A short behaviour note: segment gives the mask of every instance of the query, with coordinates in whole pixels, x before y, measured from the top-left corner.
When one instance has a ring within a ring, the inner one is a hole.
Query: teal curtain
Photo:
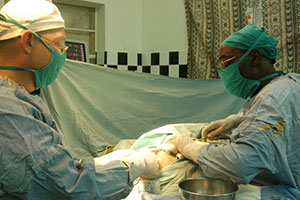
[[[235,97],[228,93],[222,85],[221,80],[194,80],[168,77],[129,71],[122,71],[81,62],[67,60],[57,79],[49,86],[41,90],[41,96],[45,101],[54,119],[64,135],[66,144],[72,149],[72,154],[77,158],[81,158],[87,156],[98,156],[102,154],[108,146],[117,144],[121,139],[136,139],[144,133],[156,128],[167,124],[182,123],[206,123],[217,119],[221,119],[233,113],[237,113],[245,102],[243,99]]]

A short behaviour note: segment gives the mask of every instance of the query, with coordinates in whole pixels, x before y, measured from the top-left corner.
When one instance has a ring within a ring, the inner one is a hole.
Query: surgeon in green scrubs
[[[276,71],[274,67],[277,57],[276,40],[263,29],[250,24],[236,32],[223,41],[219,51],[219,75],[225,87],[231,94],[248,100],[243,107],[240,113],[211,123],[202,131],[202,137],[212,140],[223,134],[231,132],[231,143],[227,145],[219,145],[203,143],[196,144],[189,136],[176,136],[170,140],[184,156],[199,164],[206,176],[212,178],[229,178],[240,184],[246,184],[251,183],[262,186],[261,191],[261,199],[270,199],[274,195],[283,198],[300,199],[300,128],[300,75],[295,73],[286,74],[281,71]]]
[[[73,158],[63,139],[63,135],[54,122],[47,108],[40,97],[31,93],[52,83],[56,78],[65,61],[67,48],[64,43],[65,39],[64,21],[57,7],[49,1],[43,0],[10,0],[0,11],[0,199],[26,199],[30,200],[71,199],[85,200],[90,199],[121,199],[127,197],[133,186],[132,182],[139,176],[152,177],[158,172],[159,165],[155,154],[147,151],[138,152],[131,150],[118,151],[99,158],[84,158],[77,160]]]

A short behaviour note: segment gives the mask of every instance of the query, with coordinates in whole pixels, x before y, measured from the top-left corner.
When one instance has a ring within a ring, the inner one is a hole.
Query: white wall
[[[104,50],[120,51],[147,52],[177,50],[187,50],[187,41],[186,20],[183,0],[72,0],[57,0],[54,2],[67,2],[71,4],[84,5],[88,6],[98,4],[104,4],[105,8],[105,36],[101,37],[105,39]],[[4,2],[4,0],[0,0],[0,7]],[[103,42],[101,39],[97,42]],[[103,46],[103,44],[98,44],[99,46]]]
[[[105,49],[109,51],[110,50],[115,51],[138,52],[142,52],[142,0],[107,0],[105,4]]]
[[[186,21],[184,5],[184,0],[143,0],[143,52],[163,51],[176,50],[187,50],[187,36]]]
[[[119,50],[143,52],[167,51],[172,50],[187,50],[187,38],[186,21],[184,5],[184,0],[107,0],[105,3],[105,30],[106,37],[105,42],[105,46],[106,50]]]
[[[188,45],[186,23],[185,9],[183,0],[52,0],[56,2],[67,3],[73,5],[89,6],[96,7],[96,24],[98,25],[96,31],[96,49],[98,57],[98,63],[107,66],[127,70],[126,64],[118,64],[118,52],[127,53],[128,66],[138,66],[137,72],[144,71],[144,67],[151,67],[151,73],[160,74],[160,66],[165,66],[170,64],[169,75],[177,77],[182,66],[187,64],[187,53]],[[179,62],[174,66],[175,63],[169,63],[171,53],[177,52],[179,56]],[[152,64],[152,53],[159,54],[159,63]],[[142,64],[137,64],[138,54],[142,54]],[[104,54],[106,51],[106,63],[104,60]]]

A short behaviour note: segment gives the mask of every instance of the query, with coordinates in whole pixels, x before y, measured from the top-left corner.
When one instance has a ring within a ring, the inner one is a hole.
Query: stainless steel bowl
[[[179,183],[179,187],[181,198],[184,200],[204,200],[202,199],[209,200],[234,200],[238,189],[238,186],[232,182],[227,180],[216,179],[198,178],[196,179],[187,179]]]

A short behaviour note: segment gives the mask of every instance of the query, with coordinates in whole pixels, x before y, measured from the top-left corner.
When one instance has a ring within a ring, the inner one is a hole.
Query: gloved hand
[[[211,140],[217,139],[220,136],[226,133],[232,132],[231,131],[232,129],[238,126],[241,120],[241,112],[240,114],[236,114],[228,116],[227,118],[211,122],[211,123],[204,128],[203,127],[202,134],[202,138],[207,138]]]
[[[202,142],[194,142],[192,138],[190,136],[186,135],[177,135],[172,137],[166,142],[173,144],[176,148],[168,150],[173,154],[175,155],[178,153],[175,151],[178,151],[185,157],[197,163],[198,155],[198,154],[200,150],[203,146],[208,145],[208,143]]]
[[[135,151],[133,150],[127,149],[123,149],[121,150],[117,150],[113,152],[107,154],[100,157],[98,157],[94,158],[94,162],[96,166],[105,165],[112,161],[117,161],[115,160],[123,161],[127,158],[131,156],[131,155],[135,153]]]
[[[125,149],[121,150],[118,150],[108,154],[101,157],[94,158],[95,166],[95,167],[108,164],[109,162],[114,161],[123,161],[129,168],[130,177],[131,181],[135,180],[137,177],[142,176],[145,178],[154,178],[157,174],[159,170],[159,165],[158,160],[155,153],[154,153],[150,151],[142,150],[144,151],[136,151],[129,149]]]
[[[142,175],[143,178],[150,179],[154,178],[158,173],[160,168],[159,163],[159,161],[156,154],[154,152],[150,151],[138,151],[138,153],[140,153],[143,158],[145,163],[145,167],[146,169],[144,173]]]

